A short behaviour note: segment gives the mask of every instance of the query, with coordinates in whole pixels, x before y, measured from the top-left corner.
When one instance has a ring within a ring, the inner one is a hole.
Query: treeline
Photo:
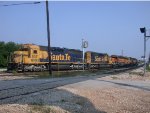
[[[19,49],[20,47],[20,45],[13,42],[8,42],[6,43],[2,41],[0,41],[0,67],[2,68],[3,67],[7,67],[8,60],[11,53]]]

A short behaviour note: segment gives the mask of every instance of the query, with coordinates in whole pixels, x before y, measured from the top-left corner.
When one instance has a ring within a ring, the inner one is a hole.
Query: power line
[[[33,2],[31,3],[22,3],[14,4],[10,4],[0,5],[0,7],[5,7],[10,6],[21,5],[34,4],[38,4],[42,2]]]

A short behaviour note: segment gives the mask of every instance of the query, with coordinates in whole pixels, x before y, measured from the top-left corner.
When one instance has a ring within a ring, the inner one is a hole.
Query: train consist
[[[98,69],[122,67],[136,66],[138,63],[137,59],[129,57],[126,57],[114,55],[110,56],[106,53],[100,53],[89,51],[85,52],[85,57],[84,66],[83,64],[82,55],[82,51],[74,49],[61,48],[57,47],[52,47],[51,50],[51,58],[52,70],[81,70],[83,67],[83,65],[85,69]],[[17,51],[14,52],[10,57],[10,61],[8,65],[8,70],[14,70],[14,69],[18,71],[41,71],[48,70],[48,60],[49,62],[48,56],[47,47],[43,46],[40,46],[32,44],[23,44],[21,48]]]

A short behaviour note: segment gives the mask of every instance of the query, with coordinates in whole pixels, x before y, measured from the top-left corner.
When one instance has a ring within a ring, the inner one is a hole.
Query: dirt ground
[[[0,105],[0,113],[150,113],[150,74],[148,71],[146,76],[141,76],[142,68],[137,69],[131,72],[122,73],[114,75],[104,77],[100,78],[95,78],[88,80],[72,84],[67,85],[51,90],[44,91],[32,94],[32,95],[25,96],[24,98],[20,98],[14,102]]]

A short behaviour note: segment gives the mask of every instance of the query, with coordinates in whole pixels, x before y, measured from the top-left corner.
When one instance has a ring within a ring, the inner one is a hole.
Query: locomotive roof
[[[137,60],[136,58],[130,57],[129,56],[130,59]]]
[[[100,53],[91,51],[87,51],[87,52],[91,52],[92,53],[104,55],[109,55],[106,53]]]
[[[48,47],[46,46],[40,46],[40,50],[44,50],[47,51],[48,49]],[[60,49],[62,48],[56,47],[51,47],[51,49]]]
[[[124,56],[116,55],[111,55],[111,57],[113,57],[124,58],[128,59],[137,60],[136,58]]]
[[[55,47],[51,47],[52,50],[67,50],[75,52],[82,52],[80,50],[76,49],[71,49],[65,48]],[[47,51],[48,49],[48,47],[46,46],[40,46],[40,49],[43,50]]]
[[[118,55],[111,55],[111,57],[115,57],[122,58],[128,58],[130,57]]]

